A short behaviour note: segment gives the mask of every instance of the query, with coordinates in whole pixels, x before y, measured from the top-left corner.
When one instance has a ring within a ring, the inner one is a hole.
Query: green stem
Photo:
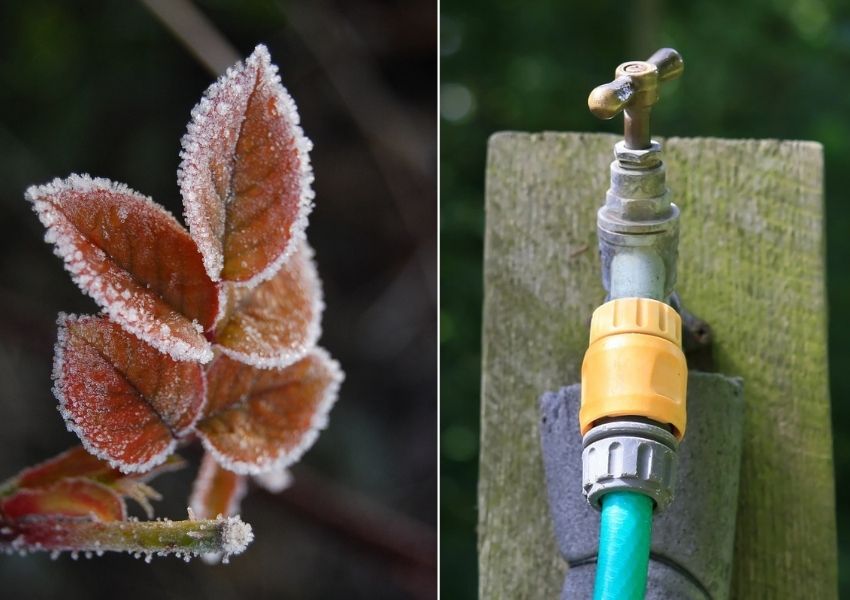
[[[222,554],[224,563],[232,555],[241,554],[254,538],[251,527],[237,516],[212,520],[160,521],[128,521],[100,522],[87,519],[48,517],[36,517],[0,525],[0,551],[23,554],[35,551],[47,551],[57,554],[63,551],[78,553],[127,552],[138,556],[145,555],[148,561],[154,555],[160,556],[174,554],[187,560],[192,556],[207,554]]]

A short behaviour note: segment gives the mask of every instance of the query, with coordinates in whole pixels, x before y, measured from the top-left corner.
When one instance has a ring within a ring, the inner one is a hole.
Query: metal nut
[[[614,154],[616,158],[624,168],[639,169],[649,169],[657,166],[662,163],[661,154],[661,145],[655,141],[651,141],[650,146],[645,149],[633,149],[627,147],[625,141],[616,142]]]

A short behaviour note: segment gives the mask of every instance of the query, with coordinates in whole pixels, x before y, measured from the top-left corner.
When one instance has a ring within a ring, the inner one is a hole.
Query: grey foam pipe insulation
[[[729,596],[737,506],[744,412],[743,385],[740,379],[717,374],[691,371],[688,377],[688,423],[686,435],[680,446],[673,503],[668,509],[654,517],[646,598],[650,600],[677,598],[685,600],[726,600]],[[582,492],[582,440],[578,426],[581,386],[575,383],[556,392],[548,392],[540,398],[541,442],[549,504],[559,550],[570,566],[561,596],[562,600],[593,598],[600,513],[589,506]]]

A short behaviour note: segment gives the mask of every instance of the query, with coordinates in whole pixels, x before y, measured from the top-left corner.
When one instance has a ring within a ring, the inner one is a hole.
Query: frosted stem
[[[187,559],[192,556],[214,553],[221,554],[225,560],[230,556],[242,553],[253,539],[252,527],[237,516],[210,520],[160,521],[127,521],[101,522],[85,519],[63,518],[34,518],[0,526],[0,551],[23,554],[35,551],[86,553],[126,552],[139,556],[146,556],[174,554]]]

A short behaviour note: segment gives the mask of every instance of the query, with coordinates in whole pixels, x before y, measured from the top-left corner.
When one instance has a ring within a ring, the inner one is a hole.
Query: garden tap
[[[589,345],[582,368],[582,404],[579,424],[584,437],[583,484],[588,501],[597,509],[604,494],[621,490],[638,491],[653,498],[655,511],[663,510],[671,503],[677,446],[685,431],[685,399],[687,368],[681,346],[681,320],[677,311],[667,303],[675,286],[679,211],[670,199],[660,145],[649,136],[649,119],[652,106],[658,99],[658,84],[681,75],[684,61],[674,49],[660,49],[647,62],[633,61],[618,66],[615,80],[594,89],[587,102],[594,115],[608,119],[623,111],[625,115],[625,139],[615,145],[615,158],[610,167],[611,181],[604,206],[598,211],[597,224],[603,281],[609,300],[593,313]]]
[[[678,444],[685,432],[687,367],[682,347],[681,317],[668,302],[675,286],[679,211],[670,198],[660,144],[650,138],[650,111],[658,99],[659,83],[678,77],[684,71],[681,56],[672,49],[661,49],[645,62],[633,61],[618,66],[615,80],[593,90],[587,102],[593,114],[607,120],[623,111],[625,119],[624,140],[616,144],[605,203],[596,216],[604,286],[609,300],[595,310],[591,321],[589,346],[583,361],[579,423],[583,437],[582,470],[583,493],[592,507],[602,511],[595,598],[642,598],[646,587],[651,531],[651,515],[667,508],[672,501]]]
[[[605,302],[594,311],[590,328],[590,341],[582,366],[582,381],[542,395],[540,402],[541,447],[553,527],[561,554],[570,565],[561,599],[592,597],[596,600],[728,597],[735,518],[722,518],[737,497],[742,438],[743,406],[742,380],[717,373],[701,373],[688,368],[682,348],[689,352],[687,361],[712,367],[710,330],[705,322],[684,310],[675,292],[679,213],[667,188],[660,144],[649,136],[649,114],[658,97],[659,84],[683,73],[682,59],[674,50],[664,49],[645,62],[628,62],[617,69],[615,80],[594,90],[588,102],[593,113],[605,119],[625,112],[625,137],[615,145],[606,200],[596,215]],[[680,445],[686,430],[686,391],[690,426],[687,442]]]

